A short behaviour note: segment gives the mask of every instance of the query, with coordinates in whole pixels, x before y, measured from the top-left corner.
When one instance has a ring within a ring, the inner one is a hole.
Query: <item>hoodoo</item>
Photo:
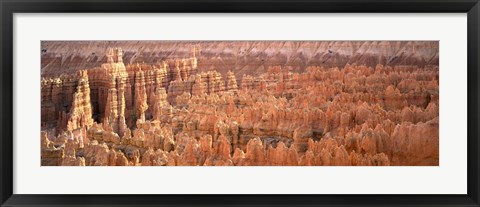
[[[173,166],[177,165],[198,166],[378,166],[383,165],[406,166],[439,166],[439,85],[438,42],[422,41],[399,42],[381,41],[231,41],[192,42],[174,41],[60,41],[42,41],[41,88],[41,165],[110,166]],[[67,57],[60,60],[56,57]]]

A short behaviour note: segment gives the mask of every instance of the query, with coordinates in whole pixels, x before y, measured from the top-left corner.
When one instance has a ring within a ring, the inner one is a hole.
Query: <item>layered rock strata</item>
[[[105,64],[70,74],[42,76],[42,165],[109,166],[172,165],[241,166],[264,165],[287,166],[309,165],[360,166],[395,165],[415,166],[439,164],[439,74],[438,65],[388,65],[378,64],[374,66],[349,64],[339,67],[331,67],[322,64],[307,66],[300,71],[291,66],[279,65],[267,67],[261,75],[239,73],[233,69],[223,74],[215,70],[199,70],[202,60],[197,61],[198,47],[193,47],[190,58],[164,59],[155,63],[123,64],[123,49],[107,49]]]

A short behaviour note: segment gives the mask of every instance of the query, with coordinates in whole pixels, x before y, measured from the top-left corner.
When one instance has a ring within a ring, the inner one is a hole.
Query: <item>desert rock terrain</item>
[[[439,54],[438,41],[346,41],[342,42],[330,41],[301,42],[297,41],[201,41],[197,42],[175,41],[43,41],[41,45],[41,166],[246,166],[305,166],[434,166],[439,165]]]

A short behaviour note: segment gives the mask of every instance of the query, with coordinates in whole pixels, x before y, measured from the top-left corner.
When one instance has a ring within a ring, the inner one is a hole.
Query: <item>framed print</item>
[[[1,206],[115,206],[119,205],[184,206],[364,206],[368,205],[401,206],[478,206],[478,63],[478,1],[337,1],[257,1],[253,2],[191,1],[40,1],[1,1],[2,21],[1,89],[2,109],[1,148]]]

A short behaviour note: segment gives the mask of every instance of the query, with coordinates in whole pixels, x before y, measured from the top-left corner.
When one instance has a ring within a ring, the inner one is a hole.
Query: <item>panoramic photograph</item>
[[[434,41],[151,41],[40,41],[41,70],[41,145],[41,166],[439,166],[439,41]]]

